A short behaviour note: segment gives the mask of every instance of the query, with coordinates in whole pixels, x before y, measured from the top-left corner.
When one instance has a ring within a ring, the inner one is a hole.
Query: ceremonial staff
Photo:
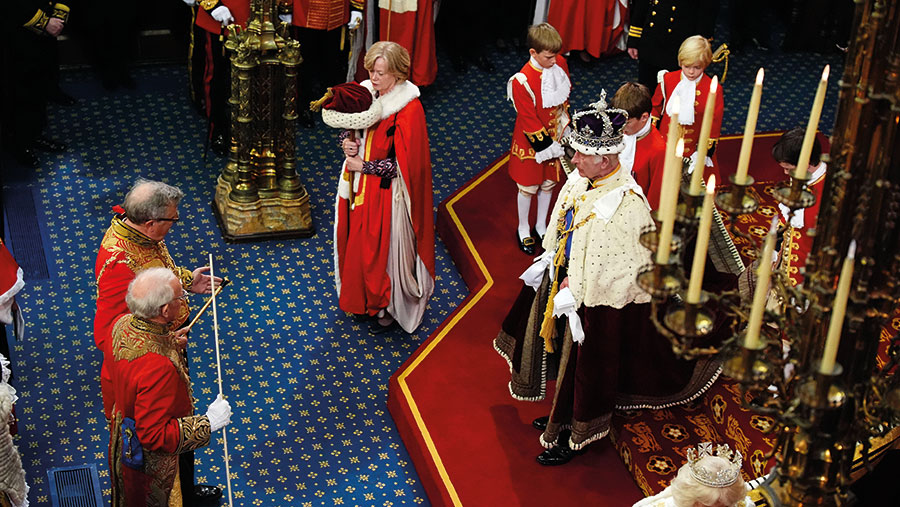
[[[219,390],[219,395],[223,397],[220,353],[218,335],[217,310],[215,301],[217,292],[227,283],[227,281],[220,285],[218,291],[215,287],[215,279],[212,252],[209,256],[210,275],[212,292],[212,296],[210,300],[212,302],[214,326],[214,339],[216,355],[217,375]],[[226,476],[226,482],[228,494],[228,505],[232,507],[232,491],[230,479],[230,471],[227,440],[227,427],[222,431]]]

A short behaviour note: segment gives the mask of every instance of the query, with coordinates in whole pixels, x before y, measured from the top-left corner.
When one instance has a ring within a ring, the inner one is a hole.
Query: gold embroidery
[[[219,5],[219,0],[200,0],[199,4],[204,10],[209,11],[215,8]]]
[[[174,341],[174,337],[169,331],[170,327],[165,325],[153,323],[130,314],[119,319],[114,326],[112,331],[113,343],[113,354],[115,359],[132,361],[150,352],[164,357],[170,360],[184,382],[188,392],[188,399],[193,401],[192,386],[184,356],[179,351]]]
[[[210,442],[211,432],[209,419],[204,415],[193,415],[178,419],[179,427],[179,440],[176,454],[197,449],[197,448],[205,446]]]
[[[534,132],[524,132],[525,135],[529,142],[533,144],[539,141],[543,141],[544,139],[549,137],[549,134],[546,129],[542,128],[541,130]]]
[[[656,441],[650,428],[646,423],[640,422],[633,425],[629,424],[624,425],[625,429],[632,432],[635,436],[631,439],[634,444],[638,446],[638,452],[644,454],[653,451],[658,451],[662,449]]]

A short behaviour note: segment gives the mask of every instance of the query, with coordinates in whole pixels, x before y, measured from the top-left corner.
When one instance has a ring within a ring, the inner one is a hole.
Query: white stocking
[[[530,237],[529,216],[532,199],[532,195],[527,195],[521,192],[517,192],[518,224],[518,232],[520,239]]]
[[[552,194],[552,190],[550,191],[540,191],[537,196],[537,213],[535,229],[539,236],[543,237],[546,232],[547,226],[547,217],[550,205]]]

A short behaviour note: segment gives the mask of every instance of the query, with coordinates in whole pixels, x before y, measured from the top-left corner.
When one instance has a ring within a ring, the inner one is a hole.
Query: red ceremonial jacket
[[[364,0],[293,0],[292,24],[296,26],[319,30],[332,30],[345,25],[349,22],[350,10],[364,10]]]
[[[112,506],[168,505],[169,496],[177,476],[177,455],[207,445],[210,439],[210,423],[206,415],[193,415],[192,389],[185,358],[176,345],[169,325],[144,320],[129,313],[117,320],[112,333],[114,365],[112,369],[116,403],[111,423],[109,456],[111,469],[116,477],[112,478]],[[144,464],[139,471],[122,464],[122,447],[121,428],[124,417],[134,418],[136,435],[143,450]]]
[[[813,206],[797,211],[803,213],[804,220],[802,228],[796,228],[788,224],[784,232],[781,255],[781,267],[791,280],[791,284],[795,286],[803,282],[804,276],[798,271],[805,266],[807,257],[813,248],[814,237],[809,234],[810,229],[815,229],[824,186],[825,172],[808,183],[808,188],[816,198]],[[780,213],[779,217],[781,223],[786,223],[784,215]]]
[[[696,98],[692,106],[694,110],[694,123],[690,125],[682,125],[684,141],[684,156],[689,157],[696,151],[711,79],[708,75],[703,74],[696,86]],[[651,116],[655,119],[659,119],[659,130],[665,140],[667,137],[671,119],[665,112],[666,103],[682,77],[682,70],[664,73],[663,81],[658,85],[652,98],[652,107]],[[724,107],[723,90],[720,83],[717,90],[714,114],[710,134],[710,142],[712,146],[719,140]],[[708,179],[710,175],[715,174],[717,182],[722,182],[718,169],[717,158],[714,154],[709,156],[713,161],[714,167],[706,167],[704,174],[704,181]],[[685,104],[681,104],[682,109]]]
[[[410,73],[409,80],[418,86],[427,86],[434,82],[437,72],[437,65],[433,5],[433,0],[393,0],[393,3],[384,2],[391,5],[391,9],[379,8],[379,40],[396,42],[406,48],[410,56]]]
[[[105,415],[109,420],[114,402],[109,365],[112,361],[111,334],[113,325],[119,317],[129,312],[125,300],[128,286],[135,277],[137,272],[150,267],[168,267],[180,279],[185,289],[189,289],[192,283],[192,272],[185,268],[178,267],[168,252],[164,241],[155,241],[125,223],[123,215],[115,215],[102,240],[95,267],[97,286],[97,310],[94,322],[94,334],[95,344],[103,354],[103,361],[101,369],[101,385]],[[187,305],[183,305],[182,313],[175,322],[176,326],[183,324],[188,317],[189,309]]]
[[[663,175],[665,156],[665,140],[657,129],[651,125],[650,131],[644,136],[638,139],[636,143],[634,160],[632,171],[635,180],[641,187],[653,211],[658,208]]]
[[[250,12],[250,0],[201,0],[197,9],[196,24],[210,33],[218,35],[223,32],[222,24],[213,18],[208,14],[220,5],[226,5],[234,18],[234,23],[246,28]]]
[[[542,69],[536,66],[529,60],[519,72],[525,76],[525,85],[514,76],[510,80],[512,98],[517,114],[512,138],[511,153],[509,164],[509,174],[516,183],[525,186],[540,185],[544,180],[560,181],[564,176],[558,159],[552,159],[539,164],[535,159],[535,152],[548,148],[553,141],[559,141],[566,125],[559,125],[559,118],[568,113],[568,101],[555,107],[545,108],[542,103],[541,86]],[[568,75],[567,63],[563,57],[557,55],[557,62]]]

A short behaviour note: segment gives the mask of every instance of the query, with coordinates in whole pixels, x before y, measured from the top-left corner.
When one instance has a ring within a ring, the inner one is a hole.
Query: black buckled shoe
[[[584,453],[584,449],[576,451],[565,445],[566,446],[559,445],[555,447],[544,451],[536,457],[536,461],[543,466],[556,466],[563,465],[571,461],[576,456]]]
[[[42,136],[40,136],[34,140],[34,147],[38,150],[46,152],[57,153],[65,152],[67,150],[67,146],[65,143]]]
[[[535,245],[536,243],[534,238],[530,236],[523,238],[520,237],[517,230],[515,234],[520,250],[529,255],[534,255],[535,251]]]
[[[193,496],[193,503],[198,504],[207,504],[218,501],[222,496],[222,491],[219,487],[208,485],[196,484],[198,485],[194,485]],[[185,505],[191,505],[191,503],[186,502]]]
[[[376,319],[368,328],[369,333],[373,335],[377,335],[381,334],[397,329],[399,326],[396,320],[387,325],[383,325],[379,322]]]
[[[542,431],[546,430],[549,420],[549,416],[543,416],[539,417],[532,421],[532,426],[536,429]]]

